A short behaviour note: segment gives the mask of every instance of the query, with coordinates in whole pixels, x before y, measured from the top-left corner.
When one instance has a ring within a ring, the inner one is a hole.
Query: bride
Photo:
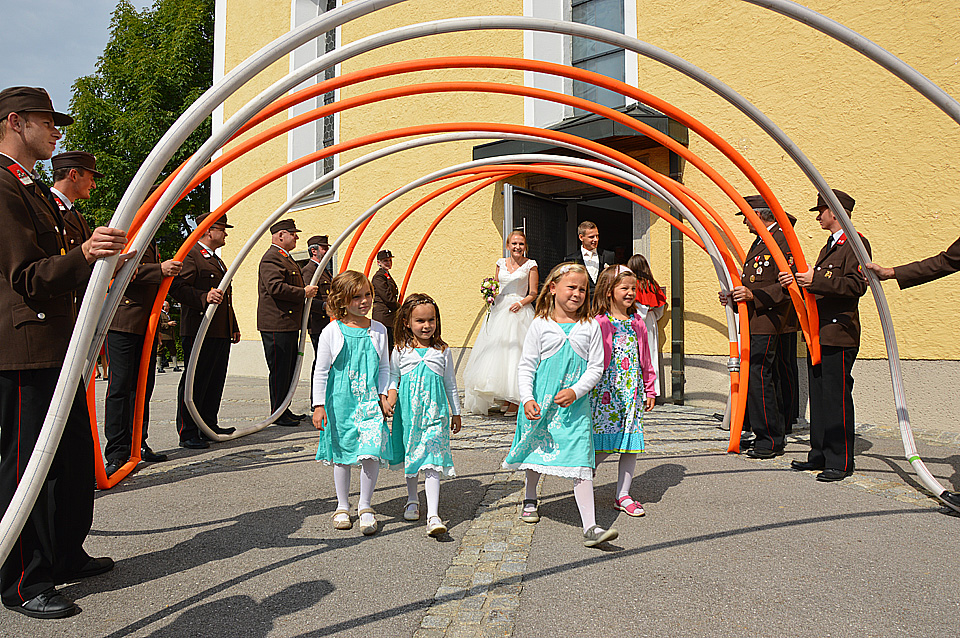
[[[465,394],[464,407],[470,413],[486,415],[499,398],[505,402],[503,409],[508,417],[516,415],[520,398],[517,375],[519,360],[525,336],[534,316],[532,305],[536,298],[539,278],[536,261],[525,257],[527,247],[524,232],[515,229],[505,240],[510,256],[497,260],[495,276],[500,286],[499,292],[474,344],[464,375]]]

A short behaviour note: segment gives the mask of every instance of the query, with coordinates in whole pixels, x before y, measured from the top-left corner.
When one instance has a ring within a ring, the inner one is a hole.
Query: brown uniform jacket
[[[781,286],[778,280],[779,269],[765,243],[758,237],[746,255],[741,282],[753,293],[754,299],[747,303],[750,333],[761,335],[779,334],[786,331],[795,330],[796,316],[788,291]],[[793,267],[793,257],[782,230],[778,223],[770,231],[791,267]]]
[[[893,268],[900,290],[922,284],[956,272],[960,269],[960,239],[958,239],[946,250],[932,257]]]
[[[374,298],[372,313],[372,318],[387,327],[392,328],[394,324],[394,315],[399,306],[398,299],[399,291],[396,283],[386,270],[380,268],[375,274],[372,279]]]
[[[79,212],[76,207],[68,208],[66,202],[53,192],[49,192],[49,196],[58,209],[65,222],[63,229],[68,251],[77,248],[92,235],[91,230],[87,221]]]
[[[325,326],[329,323],[329,319],[325,309],[325,304],[330,291],[330,285],[332,278],[328,270],[324,270],[320,275],[317,283],[319,290],[311,305],[310,316],[308,322],[308,333],[311,335],[319,334]],[[302,269],[302,276],[305,283],[309,284],[319,264],[311,258]]]
[[[137,269],[136,274],[129,284],[119,305],[110,328],[113,331],[144,335],[153,306],[163,277],[156,246],[152,243],[144,250],[142,259]]]
[[[199,243],[192,247],[184,259],[182,270],[174,279],[169,293],[182,304],[180,327],[180,336],[196,336],[204,313],[208,304],[205,299],[206,293],[218,286],[227,270],[225,265],[216,253],[203,248]],[[208,338],[231,338],[239,331],[232,304],[232,286],[225,291],[224,302],[219,305],[207,333]]]
[[[292,257],[272,243],[262,258],[259,265],[257,321],[257,330],[263,332],[287,332],[300,330],[303,308],[305,299],[304,282],[300,267]]]
[[[75,298],[78,291],[81,295],[93,270],[80,251],[68,251],[62,235],[63,222],[58,210],[53,207],[40,188],[22,168],[4,155],[0,156],[0,254],[0,371],[61,367],[75,322],[77,309]]]
[[[820,341],[822,345],[841,347],[859,347],[861,330],[858,308],[860,297],[865,294],[868,284],[851,245],[845,234],[828,250],[825,245],[821,250],[815,266],[812,283],[807,290],[815,295],[819,315]],[[862,240],[868,253],[872,254],[869,242],[861,235]]]

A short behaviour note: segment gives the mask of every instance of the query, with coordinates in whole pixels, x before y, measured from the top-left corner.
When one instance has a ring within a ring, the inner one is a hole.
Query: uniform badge
[[[829,279],[832,278],[833,274],[833,271],[829,271],[829,270],[824,274],[825,278]]]
[[[751,275],[750,278],[750,282],[753,283],[755,282],[755,275]]]
[[[756,275],[761,275],[763,271],[763,268],[758,266],[756,269]]]
[[[212,256],[210,254],[205,248],[201,248],[200,251],[202,256],[208,259]]]
[[[794,259],[792,255],[793,254],[791,254],[787,256],[787,262],[790,267],[794,266]]]
[[[7,167],[11,172],[23,185],[27,186],[31,185],[33,181],[29,175],[17,164],[12,164]]]

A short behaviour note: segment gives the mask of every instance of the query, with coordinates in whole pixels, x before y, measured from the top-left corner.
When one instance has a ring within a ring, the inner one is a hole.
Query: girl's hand
[[[644,407],[644,411],[651,411],[655,406],[655,397],[647,397],[645,401]]]
[[[450,426],[452,433],[456,434],[461,430],[462,426],[462,419],[460,415],[456,415],[451,417],[451,426]]]
[[[391,403],[389,399],[386,395],[380,395],[379,399],[379,403],[384,416],[388,418],[393,416],[394,411],[394,403]]]
[[[312,418],[312,422],[314,427],[318,430],[323,431],[325,425],[327,421],[327,415],[323,406],[317,406],[314,410]]]
[[[575,393],[572,389],[566,388],[557,393],[553,402],[563,408],[569,407],[576,399]]]
[[[525,415],[528,420],[538,420],[540,417],[540,408],[535,400],[528,400],[524,405],[524,411]]]

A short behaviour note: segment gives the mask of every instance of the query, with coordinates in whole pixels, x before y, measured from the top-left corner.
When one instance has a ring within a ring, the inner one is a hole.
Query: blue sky
[[[94,73],[97,60],[107,42],[111,16],[118,0],[0,0],[0,11],[6,27],[0,42],[0,88],[12,86],[41,86],[49,92],[58,111],[68,112],[72,85],[76,78]],[[153,5],[153,0],[131,0],[132,5],[139,10]]]

